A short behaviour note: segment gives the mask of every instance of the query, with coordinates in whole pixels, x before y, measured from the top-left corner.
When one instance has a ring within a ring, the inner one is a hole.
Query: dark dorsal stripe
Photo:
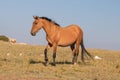
[[[60,26],[59,24],[49,18],[45,17],[40,17],[38,18],[44,19],[55,24],[55,25]]]

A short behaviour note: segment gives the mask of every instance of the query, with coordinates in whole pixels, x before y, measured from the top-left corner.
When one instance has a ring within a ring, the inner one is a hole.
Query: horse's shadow
[[[32,60],[28,63],[33,64],[42,64],[46,66],[44,61],[38,61]],[[57,62],[59,61],[56,62],[57,65],[66,64],[72,64],[72,62],[64,61],[66,62],[62,61]],[[53,65],[53,62],[49,62],[50,65]]]
[[[64,64],[69,65],[73,65],[73,63],[68,61],[56,61],[56,65],[63,65]],[[28,63],[33,64],[44,64],[42,65],[47,66],[44,61],[37,61],[33,60]],[[80,61],[76,63],[79,65],[88,65],[86,66],[92,65],[88,62],[84,62],[86,63],[82,62],[80,62]],[[49,64],[47,65],[56,66],[52,63],[54,62],[49,62]]]

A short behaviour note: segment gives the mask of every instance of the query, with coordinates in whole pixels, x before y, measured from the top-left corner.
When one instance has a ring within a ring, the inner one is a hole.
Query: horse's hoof
[[[73,63],[73,65],[76,65],[78,63]]]
[[[46,66],[50,65],[49,64],[48,62],[43,64]]]

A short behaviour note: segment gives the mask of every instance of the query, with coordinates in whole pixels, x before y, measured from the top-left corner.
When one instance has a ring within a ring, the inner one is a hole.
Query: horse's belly
[[[72,41],[68,40],[70,41],[61,41],[57,44],[60,46],[68,46],[74,43],[75,41],[76,40]]]

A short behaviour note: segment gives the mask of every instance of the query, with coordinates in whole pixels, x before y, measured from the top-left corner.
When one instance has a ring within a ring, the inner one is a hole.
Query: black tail
[[[85,49],[84,44],[82,39],[81,46],[82,51],[81,54],[81,58],[84,63],[84,53],[85,53],[91,58],[94,60],[92,55]]]

